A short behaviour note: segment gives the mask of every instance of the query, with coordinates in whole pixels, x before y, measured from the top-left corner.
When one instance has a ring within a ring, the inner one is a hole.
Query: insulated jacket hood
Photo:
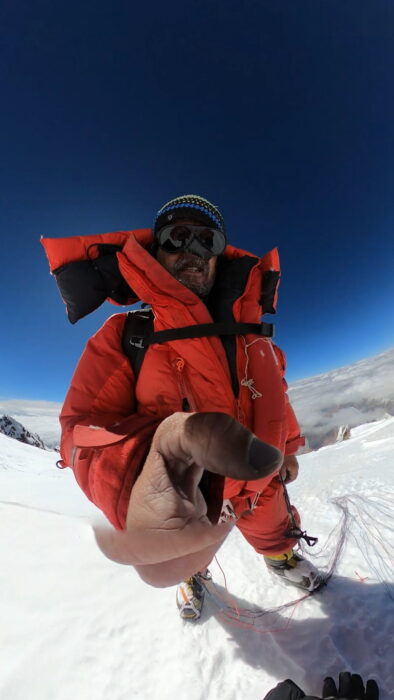
[[[140,229],[131,231],[120,231],[111,233],[55,239],[51,238],[40,238],[47,255],[51,273],[54,275],[71,323],[75,323],[81,318],[98,308],[106,299],[117,305],[131,305],[140,300],[152,304],[150,297],[155,296],[155,302],[160,304],[160,297],[173,296],[179,298],[180,292],[184,304],[195,304],[197,299],[195,294],[178,283],[156,260],[150,253],[153,237],[151,229]],[[228,245],[220,259],[219,268],[223,268],[223,263],[233,261],[234,265],[227,265],[225,280],[218,278],[218,284],[227,286],[226,295],[228,299],[230,286],[242,292],[239,284],[245,283],[250,269],[255,265],[259,265],[260,277],[263,272],[263,281],[256,300],[261,306],[262,313],[275,313],[280,272],[278,254],[276,248],[260,259],[244,251]],[[159,278],[160,282],[155,292],[152,288],[152,277]],[[127,263],[131,259],[139,262],[134,268]],[[152,265],[155,269],[155,274],[151,275]],[[163,296],[163,280],[165,284],[165,292]]]

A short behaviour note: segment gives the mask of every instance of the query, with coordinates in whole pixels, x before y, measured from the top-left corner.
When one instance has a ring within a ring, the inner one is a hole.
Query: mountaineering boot
[[[181,618],[193,621],[197,620],[201,615],[204,598],[204,589],[199,580],[199,578],[210,579],[211,577],[209,571],[207,570],[192,576],[179,584],[176,594],[176,601],[180,614]]]
[[[269,571],[282,577],[287,581],[300,588],[311,592],[316,590],[323,584],[323,579],[317,568],[310,562],[300,555],[291,550],[288,552],[280,555],[268,556],[264,556],[265,562]]]

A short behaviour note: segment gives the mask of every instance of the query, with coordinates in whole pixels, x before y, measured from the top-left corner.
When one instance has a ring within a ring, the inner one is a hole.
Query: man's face
[[[169,253],[158,247],[157,256],[158,262],[178,281],[201,297],[207,296],[211,290],[214,283],[216,274],[217,256],[211,257],[208,261],[186,250],[178,253]],[[183,225],[193,225],[200,226],[200,222],[182,219],[176,222]]]

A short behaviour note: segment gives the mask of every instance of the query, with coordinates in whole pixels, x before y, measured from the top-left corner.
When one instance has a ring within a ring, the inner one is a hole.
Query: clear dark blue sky
[[[394,257],[394,3],[390,0],[178,0],[166,2],[101,1],[5,0],[1,7],[1,183],[1,396],[62,400],[76,362],[88,338],[116,308],[109,304],[71,327],[39,241],[39,236],[58,237],[150,226],[157,209],[171,197],[192,192],[203,195],[218,205],[224,215],[232,243],[260,254],[278,245],[283,271],[277,319],[277,341],[287,353],[290,379],[310,376],[387,349],[393,345]]]

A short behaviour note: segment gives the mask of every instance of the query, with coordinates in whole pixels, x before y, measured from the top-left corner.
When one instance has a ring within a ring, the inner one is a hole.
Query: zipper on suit
[[[196,412],[198,409],[192,393],[191,387],[185,373],[185,362],[183,358],[177,357],[172,363],[173,369],[174,367],[179,392],[182,403],[182,411],[187,412]]]
[[[242,424],[243,423],[242,418],[242,413],[243,413],[241,408],[240,401],[239,397],[235,399],[236,413],[236,418],[238,422]]]

